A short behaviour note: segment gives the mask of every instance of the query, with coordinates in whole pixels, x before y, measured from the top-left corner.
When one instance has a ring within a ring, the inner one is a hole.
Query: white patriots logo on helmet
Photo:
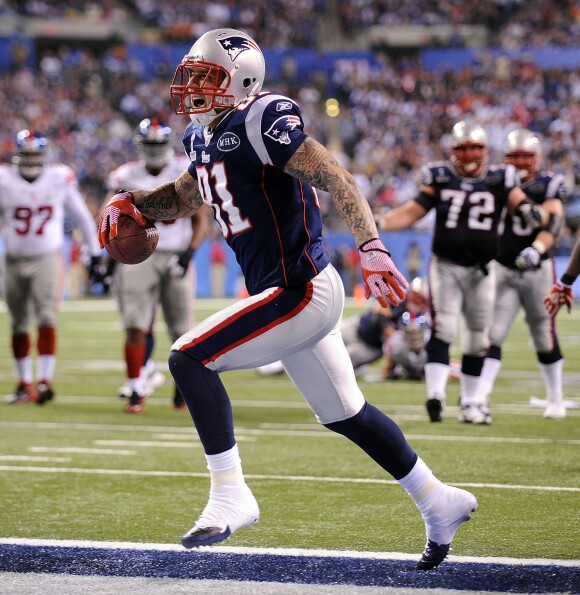
[[[228,53],[232,62],[244,51],[252,49],[260,51],[257,45],[252,41],[240,36],[231,36],[223,39],[219,39],[217,40]]]
[[[298,116],[291,115],[283,116],[275,120],[275,121],[264,134],[273,140],[282,144],[290,144],[291,140],[290,139],[289,133],[301,126],[301,121]]]

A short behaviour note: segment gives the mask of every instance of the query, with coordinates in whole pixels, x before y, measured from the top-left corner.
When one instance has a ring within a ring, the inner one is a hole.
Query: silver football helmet
[[[209,125],[218,116],[240,104],[247,97],[261,91],[265,76],[265,64],[264,57],[259,47],[251,37],[241,31],[230,29],[216,29],[206,33],[197,40],[178,66],[170,89],[171,101],[176,114],[188,114],[193,122],[202,125]]]
[[[407,311],[415,314],[427,312],[429,309],[429,288],[427,279],[419,277],[415,277],[411,282],[406,297],[405,304]]]
[[[488,140],[486,131],[480,124],[468,121],[460,121],[454,125],[451,134],[451,161],[458,173],[464,176],[475,177],[481,174],[487,162],[487,154]]]
[[[536,175],[540,168],[541,158],[541,143],[539,137],[531,131],[527,129],[516,129],[508,134],[504,148],[504,158],[506,163],[514,165],[517,169],[521,179],[524,182]]]
[[[17,164],[20,175],[25,179],[29,181],[33,181],[41,175],[46,159],[46,152],[48,144],[47,138],[38,133],[24,129],[17,133],[16,140],[16,153],[13,159],[13,163]]]
[[[140,122],[135,130],[134,139],[138,156],[145,164],[147,168],[156,169],[162,169],[168,162],[173,153],[172,143],[173,132],[171,128],[155,119],[146,118]]]

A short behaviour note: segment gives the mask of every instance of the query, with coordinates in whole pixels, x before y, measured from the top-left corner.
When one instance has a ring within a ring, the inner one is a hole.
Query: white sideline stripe
[[[24,462],[43,462],[62,463],[66,463],[71,462],[72,459],[69,457],[48,457],[38,456],[16,455],[0,455],[0,461],[10,461],[15,462],[19,461]]]
[[[56,473],[139,476],[158,477],[175,477],[208,478],[210,474],[203,472],[157,471],[149,471],[129,469],[115,469],[64,467],[39,467],[9,466],[0,466],[0,471],[14,471],[40,473]],[[251,480],[316,482],[325,483],[369,484],[398,485],[397,481],[393,480],[369,478],[350,478],[330,477],[296,476],[291,475],[287,476],[264,474],[245,474],[246,478]],[[449,482],[449,484],[459,487],[466,487],[484,489],[495,489],[562,492],[569,492],[576,493],[580,492],[580,487],[549,486],[517,485],[486,483],[460,482]]]
[[[97,449],[90,448],[70,447],[51,447],[33,446],[28,448],[29,451],[34,452],[49,452],[60,453],[83,454],[97,454],[102,455],[125,456],[137,455],[137,451],[127,450]]]
[[[194,427],[144,426],[105,424],[88,424],[82,423],[76,424],[52,422],[0,422],[0,427],[55,430],[114,431],[126,432],[157,433],[167,434],[169,432],[180,435],[186,435],[193,440],[197,440]],[[509,443],[540,444],[555,444],[576,445],[580,444],[580,440],[563,439],[565,440],[538,438],[534,439],[486,436],[471,436],[406,434],[406,439],[411,440],[473,442]],[[313,423],[310,430],[265,430],[236,427],[236,433],[241,440],[249,436],[327,437],[328,438],[341,438],[338,434],[329,431]],[[173,436],[172,439],[180,439],[182,436]],[[302,427],[299,423],[298,427]]]
[[[226,546],[207,546],[199,548],[195,551],[249,555],[267,555],[313,557],[346,557],[356,559],[398,560],[416,560],[418,555],[395,552],[366,552],[342,550],[326,550],[283,548],[261,548]],[[124,549],[140,551],[169,551],[184,552],[188,551],[182,546],[175,544],[168,544],[84,541],[66,540],[49,540],[18,538],[0,538],[0,544],[9,545],[19,545],[45,547],[73,547],[103,549]],[[449,555],[447,560],[454,562],[463,563],[500,564],[506,565],[525,566],[535,565],[546,566],[580,567],[580,561],[536,558],[525,559],[501,557],[472,557]]]

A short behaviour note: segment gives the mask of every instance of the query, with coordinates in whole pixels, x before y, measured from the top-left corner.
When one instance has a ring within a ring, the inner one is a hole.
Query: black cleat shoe
[[[217,527],[205,528],[198,528],[196,524],[192,529],[182,537],[182,545],[187,548],[193,548],[203,546],[207,546],[224,541],[231,535],[231,532],[229,526],[222,528]]]
[[[141,414],[144,410],[144,397],[140,395],[134,390],[127,403],[124,408],[124,412],[127,413]]]
[[[416,569],[421,570],[430,570],[436,568],[448,555],[450,548],[450,544],[438,544],[431,540],[428,540],[421,558],[417,563]]]
[[[441,413],[443,408],[441,400],[435,398],[431,398],[426,401],[425,405],[431,422],[441,422],[442,418]]]
[[[36,386],[37,396],[35,401],[38,405],[42,405],[47,402],[53,399],[55,394],[50,382],[46,381],[39,381]]]

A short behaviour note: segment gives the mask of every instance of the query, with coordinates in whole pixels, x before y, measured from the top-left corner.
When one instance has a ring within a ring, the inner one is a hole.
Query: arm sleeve
[[[65,205],[65,209],[75,224],[80,230],[83,236],[84,241],[89,249],[90,256],[99,256],[101,251],[97,237],[97,225],[92,216],[86,204],[84,199],[80,193],[75,179],[69,183],[67,190],[67,199]]]

